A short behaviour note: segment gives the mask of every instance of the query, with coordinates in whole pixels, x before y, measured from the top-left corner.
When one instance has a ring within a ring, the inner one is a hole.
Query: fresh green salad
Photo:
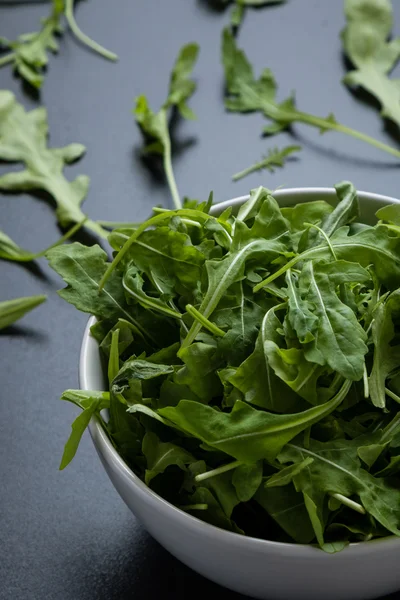
[[[361,224],[356,190],[348,181],[336,185],[337,203],[334,207],[324,201],[304,202],[282,209],[265,187],[254,190],[235,216],[230,207],[217,216],[210,215],[211,202],[188,201],[178,210],[154,209],[154,216],[142,224],[114,229],[109,236],[113,261],[99,245],[88,247],[74,242],[48,251],[49,264],[68,284],[59,295],[78,309],[98,318],[91,330],[100,347],[108,390],[67,390],[62,397],[83,409],[75,421],[61,461],[62,469],[73,459],[84,430],[95,416],[126,463],[151,489],[184,511],[214,525],[237,533],[272,540],[318,545],[327,552],[339,551],[349,543],[400,533],[400,204],[379,209],[375,225]]]

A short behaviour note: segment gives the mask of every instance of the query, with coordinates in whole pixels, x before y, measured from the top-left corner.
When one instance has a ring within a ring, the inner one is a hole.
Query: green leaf
[[[176,465],[185,471],[186,465],[195,461],[194,457],[191,454],[175,444],[161,442],[157,435],[151,432],[147,432],[143,439],[142,450],[147,462],[147,467],[145,477],[146,484],[149,485],[152,479],[166,470],[169,466]]]
[[[380,523],[387,529],[396,535],[400,535],[400,490],[392,486],[389,481],[382,478],[376,478],[361,467],[357,452],[358,441],[337,440],[323,443],[311,439],[309,448],[304,448],[295,443],[288,444],[279,457],[280,462],[301,462],[310,457],[314,460],[294,478],[296,489],[306,494],[316,506],[319,514],[323,513],[323,504],[326,494],[337,493],[349,498],[355,495],[359,497],[364,508]]]
[[[322,406],[314,407],[303,412],[292,415],[278,415],[257,410],[239,400],[235,404],[231,413],[227,414],[218,411],[208,406],[196,402],[183,400],[175,407],[169,407],[158,410],[158,414],[167,419],[181,430],[196,437],[212,447],[222,451],[240,461],[250,463],[265,458],[271,461],[289,441],[302,431],[325,416],[329,415],[342,401],[348,390],[348,385],[345,385],[337,396]]]
[[[236,181],[256,171],[259,171],[265,169],[272,173],[274,172],[276,167],[283,167],[289,156],[296,152],[300,151],[302,147],[293,145],[279,149],[276,147],[271,149],[265,157],[260,161],[233,175],[232,179]]]
[[[6,301],[0,302],[0,329],[3,329],[11,325],[20,319],[26,314],[44,302],[48,297],[44,295],[18,298]]]
[[[222,60],[225,72],[226,90],[225,106],[228,110],[236,112],[250,112],[259,111],[272,122],[272,126],[267,127],[263,133],[274,134],[288,127],[295,122],[304,123],[316,128],[322,133],[332,130],[344,133],[370,144],[399,158],[399,151],[378,141],[371,137],[338,123],[333,114],[323,118],[298,110],[295,105],[294,98],[290,97],[279,104],[276,98],[277,87],[272,72],[268,69],[264,69],[259,79],[255,78],[252,67],[244,52],[237,47],[234,36],[228,27],[223,31],[222,48]]]
[[[390,0],[345,0],[345,10],[347,23],[342,35],[344,50],[354,67],[344,78],[343,82],[352,87],[361,87],[374,96],[380,104],[382,116],[390,119],[400,126],[400,109],[398,80],[389,78],[390,71],[394,68],[400,57],[400,38],[389,39],[393,23],[392,8]]]
[[[251,229],[242,221],[238,219],[236,223],[231,250],[222,260],[209,260],[205,262],[208,280],[208,288],[200,305],[199,310],[207,319],[211,316],[228,288],[243,278],[246,261],[257,258],[262,265],[267,265],[275,258],[281,254],[287,254],[289,240],[287,232],[287,226],[280,212],[277,203],[267,191],[261,188],[261,192],[263,196],[260,209],[255,218]],[[191,344],[195,339],[201,328],[200,323],[194,322],[182,344],[183,348]],[[252,197],[248,202],[252,203]]]
[[[336,291],[336,286],[347,282],[351,283],[368,281],[370,277],[368,272],[356,263],[341,261],[330,263],[315,263],[309,261],[304,267],[299,278],[299,288],[300,294],[308,307],[313,308],[313,315],[318,319],[309,332],[309,337],[304,336],[303,322],[298,332],[300,339],[310,340],[305,347],[305,356],[309,361],[322,365],[327,365],[347,379],[356,381],[362,378],[364,367],[364,357],[368,349],[366,345],[367,335],[359,323],[355,314],[349,307],[341,302]],[[293,327],[298,324],[297,311],[292,318]],[[306,318],[309,325],[311,311],[307,308]],[[289,305],[289,316],[292,309]]]
[[[294,485],[290,484],[285,487],[270,487],[260,486],[255,496],[255,499],[293,540],[301,544],[309,544],[315,537],[314,531],[307,511],[304,502],[303,494],[295,491]]]
[[[267,488],[274,487],[282,486],[286,486],[293,481],[293,478],[310,464],[313,462],[313,458],[308,457],[301,462],[285,467],[267,479],[265,484]]]
[[[141,401],[142,395],[147,398],[153,396],[165,377],[171,374],[174,370],[172,366],[152,363],[145,360],[133,358],[125,362],[112,382],[111,389],[114,394],[118,395],[127,392],[133,392],[135,398],[138,394]]]
[[[374,405],[381,408],[385,408],[386,404],[386,394],[385,389],[387,376],[394,370],[400,366],[400,344],[393,344],[396,333],[395,327],[393,321],[393,312],[400,313],[400,290],[397,290],[388,297],[385,302],[379,302],[376,307],[373,313],[372,334],[374,345],[373,367],[369,379],[369,389],[371,399]]]
[[[301,238],[304,233],[310,231],[307,224],[315,224],[321,226],[324,219],[327,216],[334,210],[331,205],[324,201],[313,201],[300,203],[292,207],[282,207],[281,212],[283,216],[289,224],[292,239],[296,250],[297,250]]]
[[[89,177],[80,174],[76,179],[70,182],[64,177],[63,170],[65,166],[71,160],[71,153],[75,158],[84,152],[84,147],[75,144],[72,151],[70,146],[63,149],[52,149],[47,147],[47,135],[48,131],[47,112],[43,107],[27,112],[21,104],[17,103],[15,97],[11,92],[2,90],[0,94],[0,160],[23,163],[25,168],[19,171],[13,171],[0,176],[0,190],[15,191],[45,190],[54,200],[56,205],[56,215],[60,225],[64,227],[72,223],[80,223],[86,219],[81,209],[81,205],[87,194],[89,186]],[[106,232],[96,223],[87,219],[84,224],[99,236],[106,237]]]
[[[112,320],[124,319],[130,323],[135,335],[147,344],[158,347],[155,317],[146,314],[136,306],[129,306],[126,301],[123,287],[121,283],[121,277],[114,271],[101,292],[100,291],[100,281],[107,269],[107,254],[97,245],[88,247],[76,242],[71,244],[51,249],[47,256],[51,267],[63,278],[68,286],[58,293],[63,299],[72,304],[81,311],[93,314],[97,317]]]
[[[277,375],[270,361],[270,354],[266,349],[272,344],[281,344],[281,337],[278,331],[281,324],[275,313],[275,309],[271,308],[266,314],[262,322],[253,353],[246,359],[229,379],[229,382],[243,394],[245,401],[265,409],[280,413],[293,412],[304,409],[305,405],[297,394],[291,391],[287,381]],[[293,384],[297,391],[303,387],[299,380]],[[304,384],[309,378],[308,369],[305,375]]]
[[[178,354],[185,365],[175,373],[174,378],[175,383],[186,386],[200,401],[206,403],[210,402],[213,397],[217,397],[222,391],[222,387],[219,379],[216,373],[221,364],[221,357],[216,347],[202,342],[198,342],[190,345],[190,346],[181,350]]]
[[[396,289],[400,284],[400,236],[391,234],[386,227],[378,224],[374,227],[362,229],[351,235],[350,229],[347,225],[337,230],[330,239],[330,248],[326,243],[306,250],[296,256],[266,279],[254,287],[255,292],[267,285],[285,273],[289,268],[293,268],[298,262],[319,259],[332,260],[332,247],[337,259],[360,264],[364,269],[374,264],[375,275],[389,290]]]
[[[236,492],[240,502],[248,502],[256,493],[262,482],[263,470],[262,460],[255,463],[248,465],[245,464],[241,465],[234,470],[232,478],[232,482],[236,490]]]
[[[62,393],[61,400],[68,401],[77,406],[83,410],[90,408],[95,402],[98,406],[98,410],[109,408],[110,400],[110,396],[108,392],[89,390],[91,391],[81,390],[77,390],[69,389]]]
[[[171,142],[168,124],[168,112],[170,108],[176,107],[183,118],[190,119],[196,118],[194,114],[188,106],[187,101],[195,91],[196,85],[190,76],[197,60],[199,49],[198,44],[189,44],[181,48],[171,73],[168,96],[158,113],[154,113],[150,108],[147,98],[142,95],[137,98],[134,113],[136,121],[140,127],[142,132],[149,143],[145,149],[146,152],[159,154],[163,155],[164,169],[175,208],[179,208],[182,206],[172,167]]]
[[[70,401],[81,407],[83,411],[73,422],[71,428],[72,430],[70,436],[65,445],[64,451],[59,468],[62,470],[73,460],[84,432],[88,426],[93,416],[100,413],[101,410],[109,406],[109,395],[102,392],[90,392],[69,390],[63,394],[62,399]]]
[[[18,75],[34,87],[40,88],[44,78],[44,69],[48,62],[48,51],[55,53],[59,50],[56,35],[62,32],[60,23],[64,10],[64,3],[58,0],[52,1],[52,8],[49,16],[42,20],[42,26],[39,32],[29,34],[21,35],[14,41],[7,41],[5,45],[13,51],[0,60],[0,66],[11,63]]]

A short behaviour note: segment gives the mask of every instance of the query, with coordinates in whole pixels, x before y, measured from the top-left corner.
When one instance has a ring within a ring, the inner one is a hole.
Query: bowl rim
[[[131,484],[146,503],[152,505],[154,509],[165,512],[167,517],[179,522],[183,526],[188,527],[198,534],[218,539],[222,543],[227,543],[236,547],[261,551],[272,550],[276,554],[301,558],[319,558],[324,560],[345,554],[359,557],[373,553],[377,550],[390,551],[394,549],[400,549],[400,538],[394,535],[362,542],[350,543],[341,553],[329,554],[321,551],[318,546],[309,544],[298,544],[294,542],[280,542],[247,536],[225,530],[205,522],[198,518],[174,506],[148,487],[129,467],[115,449],[108,437],[98,418],[92,418],[89,424],[89,431],[95,447],[104,460],[111,461],[121,475]],[[90,328],[96,321],[95,317],[91,316],[86,325],[81,346],[79,362],[79,384],[81,389],[90,391],[88,368],[88,358],[93,356],[91,347],[98,344],[90,334]],[[270,193],[278,200],[288,195],[295,198],[306,195],[318,197],[319,195],[332,198],[336,196],[335,188],[317,187],[300,187],[298,188],[282,188]],[[221,212],[230,206],[234,207],[239,206],[249,198],[249,194],[214,204],[211,210],[211,214]],[[356,191],[361,200],[375,200],[380,203],[391,203],[400,204],[400,200],[389,196],[368,192]]]

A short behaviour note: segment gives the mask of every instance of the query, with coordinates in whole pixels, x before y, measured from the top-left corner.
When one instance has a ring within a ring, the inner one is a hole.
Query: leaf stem
[[[332,493],[331,496],[349,508],[365,516],[366,512],[366,511],[362,505],[356,502],[341,494],[337,493]]]
[[[229,471],[235,469],[243,463],[240,461],[236,461],[204,473],[200,474],[195,477],[195,481],[198,483],[205,480],[218,475]]]
[[[191,304],[187,304],[185,308],[188,313],[204,327],[216,336],[223,337],[226,333],[216,325],[210,321]]]
[[[114,53],[108,50],[99,44],[84,33],[82,31],[77,24],[74,15],[74,0],[65,0],[65,16],[67,20],[69,26],[76,37],[78,39],[84,44],[105,58],[112,61],[118,61],[118,56]]]
[[[364,398],[368,399],[370,395],[369,386],[369,382],[367,368],[365,362],[364,363],[363,379],[364,389]]]
[[[245,177],[253,172],[257,171],[262,169],[265,163],[265,159],[262,160],[252,165],[233,175],[232,178],[233,181],[237,181]]]
[[[329,238],[325,231],[323,231],[320,227],[315,224],[314,224],[306,222],[303,224],[309,227],[309,228],[313,228],[315,229],[324,237],[331,252],[334,260],[336,261],[338,260],[336,254]]]
[[[173,171],[172,165],[171,152],[171,145],[169,133],[164,141],[164,145],[163,162],[165,173],[170,190],[174,205],[176,209],[182,208],[182,204],[180,199],[180,195],[177,186]]]
[[[10,63],[14,60],[16,56],[15,52],[11,52],[0,58],[0,68],[5,65]]]
[[[385,387],[385,392],[390,398],[394,400],[398,403],[400,404],[400,397],[393,392],[388,388]]]
[[[202,510],[203,511],[208,510],[208,504],[202,504],[198,503],[200,504],[183,505],[179,506],[180,509],[186,511],[198,510]]]
[[[302,122],[318,128],[322,131],[331,130],[343,133],[365,142],[398,158],[400,158],[400,151],[369,136],[358,131],[330,120],[312,115],[301,111],[292,112],[288,111],[288,115],[295,121]]]

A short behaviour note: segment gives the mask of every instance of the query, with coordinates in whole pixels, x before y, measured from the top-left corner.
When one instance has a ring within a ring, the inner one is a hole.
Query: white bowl
[[[90,431],[93,441],[105,469],[118,492],[130,509],[142,522],[152,536],[178,559],[202,575],[230,589],[259,599],[300,600],[365,600],[393,593],[400,588],[400,538],[393,537],[355,544],[332,556],[312,546],[275,542],[246,537],[214,527],[174,507],[148,488],[129,468],[115,450],[97,420],[91,420]],[[92,317],[88,323],[83,340],[80,359],[80,383],[82,390],[102,389],[104,380],[97,343],[90,335],[90,326],[95,322]],[[281,205],[289,206],[305,200],[309,201],[320,199],[335,202],[335,190],[328,187],[278,190],[274,195]],[[399,201],[383,196],[359,192],[363,221],[373,221],[375,211],[383,205]],[[239,207],[248,197],[242,197],[213,206],[212,213],[217,214],[228,206]]]

